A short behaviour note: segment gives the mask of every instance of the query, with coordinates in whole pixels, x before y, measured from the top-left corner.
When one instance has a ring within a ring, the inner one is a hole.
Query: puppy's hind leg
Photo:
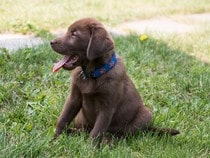
[[[80,109],[79,113],[77,115],[74,120],[74,124],[75,128],[76,129],[81,132],[81,131],[85,131],[90,132],[91,130],[91,129],[88,124],[87,120],[86,120],[82,111],[82,109]]]
[[[152,114],[150,110],[147,107],[143,106],[145,107],[141,107],[136,115],[136,116],[132,122],[127,126],[129,127],[127,127],[125,132],[131,134],[135,133],[136,131],[140,130],[144,131],[147,130],[150,125],[152,121]]]
[[[151,132],[153,134],[157,134],[159,136],[167,134],[168,135],[174,136],[180,133],[178,130],[170,128],[162,128],[154,127],[151,125],[152,119],[152,114],[148,108],[146,107],[142,107],[144,108],[140,109],[137,115],[136,119],[133,120],[129,127],[129,133],[133,133],[137,131],[139,129],[146,132]]]

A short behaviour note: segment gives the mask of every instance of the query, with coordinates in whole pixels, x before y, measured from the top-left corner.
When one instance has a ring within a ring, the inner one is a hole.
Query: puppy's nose
[[[50,40],[50,44],[53,45],[57,43],[56,40],[52,40],[51,42]]]

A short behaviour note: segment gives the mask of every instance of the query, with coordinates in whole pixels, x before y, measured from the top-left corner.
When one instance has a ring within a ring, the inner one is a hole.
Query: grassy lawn
[[[95,17],[107,24],[111,26],[118,24],[121,22],[139,19],[151,18],[155,17],[164,16],[182,15],[194,13],[202,13],[209,12],[210,10],[209,0],[196,0],[192,2],[192,0],[174,0],[176,1],[168,0],[132,0],[132,2],[125,0],[77,0],[62,0],[62,3],[58,0],[37,0],[33,1],[25,0],[1,0],[0,11],[1,16],[0,21],[0,32],[10,31],[15,32],[19,32],[26,33],[33,32],[39,30],[52,30],[60,28],[65,28],[71,23],[79,18],[88,16]]]
[[[68,136],[64,134],[54,143],[49,143],[52,138],[56,121],[64,103],[70,85],[69,73],[65,71],[61,71],[56,74],[51,73],[54,63],[61,57],[52,51],[48,43],[43,44],[35,48],[26,48],[18,50],[16,53],[10,53],[5,49],[0,49],[0,158],[23,157],[82,157],[125,158],[129,157],[148,158],[154,157],[177,158],[195,158],[200,157],[205,158],[209,157],[210,151],[210,61],[210,33],[209,29],[210,24],[206,24],[199,31],[185,34],[162,35],[148,34],[148,39],[144,41],[139,41],[139,35],[133,35],[125,37],[115,37],[116,52],[124,58],[128,74],[129,74],[143,98],[146,105],[153,110],[154,118],[154,124],[159,127],[172,127],[180,130],[181,134],[175,137],[169,137],[165,136],[161,137],[138,133],[134,136],[119,140],[114,140],[112,145],[108,145],[104,144],[100,149],[95,149],[91,144],[87,134],[75,135]],[[67,27],[73,21],[84,16],[92,16],[96,17],[106,24],[112,26],[124,21],[168,15],[173,16],[179,14],[201,13],[210,11],[209,0],[204,0],[193,2],[190,0],[175,1],[153,0],[148,1],[144,0],[122,1],[114,1],[108,0],[105,2],[96,0],[88,1],[62,1],[44,0],[30,1],[18,0],[10,1],[2,0],[0,7],[0,32],[37,33],[44,38],[47,32]],[[85,5],[84,9],[80,8]]]

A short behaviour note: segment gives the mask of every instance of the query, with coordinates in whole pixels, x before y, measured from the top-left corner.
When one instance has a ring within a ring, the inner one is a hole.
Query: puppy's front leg
[[[114,114],[114,110],[109,109],[109,110],[104,111],[100,111],[98,114],[94,127],[90,133],[90,137],[93,138],[97,138],[101,139],[103,135],[107,130],[111,122],[113,114]]]
[[[81,99],[82,98],[81,94],[79,90],[76,86],[73,85],[72,87],[72,91],[70,95],[68,97],[61,113],[59,117],[56,125],[55,136],[56,137],[61,134],[64,129],[74,118],[77,114],[81,108],[82,104]]]

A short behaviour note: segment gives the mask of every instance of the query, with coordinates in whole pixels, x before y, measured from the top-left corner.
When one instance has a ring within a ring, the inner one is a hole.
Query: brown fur
[[[75,54],[79,56],[79,60],[72,66],[66,65],[63,66],[64,69],[70,70],[74,69],[72,74],[71,91],[67,99],[63,109],[57,122],[55,134],[57,136],[62,133],[62,132],[70,123],[75,117],[75,124],[76,128],[90,129],[90,138],[102,137],[105,132],[109,132],[118,135],[132,134],[139,130],[148,130],[168,133],[174,136],[180,132],[172,129],[164,129],[150,128],[149,126],[152,120],[152,114],[148,108],[144,105],[142,100],[132,81],[128,76],[125,70],[125,67],[121,58],[117,55],[117,65],[108,72],[97,79],[91,78],[83,79],[81,76],[81,71],[85,71],[87,74],[96,68],[105,64],[111,57],[114,52],[114,42],[101,23],[95,19],[90,18],[86,18],[77,21],[70,26],[65,36],[61,38],[57,38],[50,42],[54,51],[64,55],[70,55]]]

